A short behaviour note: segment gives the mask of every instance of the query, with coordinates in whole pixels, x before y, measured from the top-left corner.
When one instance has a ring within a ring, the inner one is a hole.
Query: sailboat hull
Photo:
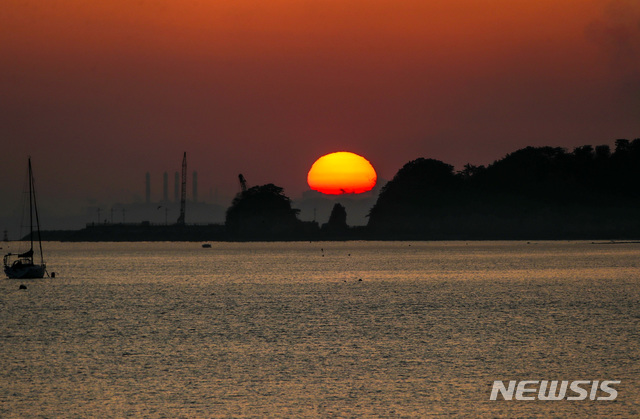
[[[44,277],[46,268],[45,265],[29,264],[31,265],[11,266],[5,266],[4,271],[8,278],[13,279],[39,279]]]

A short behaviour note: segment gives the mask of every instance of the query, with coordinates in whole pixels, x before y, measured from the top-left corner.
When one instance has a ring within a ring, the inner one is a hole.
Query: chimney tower
[[[168,202],[168,173],[166,172],[164,172],[163,177],[163,202]]]
[[[198,175],[197,171],[194,171],[193,174],[193,184],[192,188],[193,188],[192,192],[192,196],[193,200],[194,203],[198,201]]]
[[[181,188],[180,211],[180,215],[177,221],[177,225],[185,225],[186,207],[186,197],[187,171],[187,167],[186,152],[184,152],[182,164],[181,181]]]
[[[145,180],[146,186],[145,192],[146,202],[148,205],[151,201],[151,188],[150,173],[148,172],[147,171]]]

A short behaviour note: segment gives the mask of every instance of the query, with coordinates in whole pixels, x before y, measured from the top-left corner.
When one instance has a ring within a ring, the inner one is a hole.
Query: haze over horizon
[[[0,18],[0,89],[1,194],[0,219],[14,213],[23,186],[27,155],[32,155],[40,202],[61,213],[100,203],[130,202],[144,198],[144,175],[152,173],[155,197],[161,194],[163,172],[168,171],[172,197],[173,173],[179,170],[183,151],[188,153],[189,171],[198,170],[201,200],[208,200],[210,190],[229,196],[237,192],[237,174],[243,173],[251,185],[274,183],[295,199],[308,190],[306,175],[316,158],[334,151],[351,151],[369,159],[381,179],[390,179],[406,162],[421,157],[438,159],[460,168],[467,163],[484,166],[524,146],[613,145],[615,139],[640,137],[640,3],[630,0],[530,0],[515,2],[509,0],[393,1],[387,0],[313,1],[275,0],[267,3],[245,0],[210,2],[191,0],[85,2],[76,0],[37,2],[6,0]]]

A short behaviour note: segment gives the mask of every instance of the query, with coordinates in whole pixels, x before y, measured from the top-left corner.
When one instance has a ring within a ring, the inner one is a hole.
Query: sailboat
[[[17,279],[32,279],[43,278],[46,272],[46,267],[43,256],[39,221],[35,191],[31,161],[29,156],[28,163],[29,204],[30,245],[30,249],[26,252],[14,254],[9,253],[4,256],[4,270],[8,278]],[[35,220],[40,259],[38,264],[34,258],[34,217]]]

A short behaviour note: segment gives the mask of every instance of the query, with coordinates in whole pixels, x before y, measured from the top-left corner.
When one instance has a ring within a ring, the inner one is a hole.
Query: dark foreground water
[[[57,279],[22,281],[0,280],[0,417],[403,417],[450,416],[631,417],[640,415],[640,244],[593,244],[589,242],[435,242],[326,242],[322,243],[213,243],[211,249],[202,249],[199,243],[45,243],[50,271],[56,271]],[[489,401],[493,380],[621,380],[615,401]]]

